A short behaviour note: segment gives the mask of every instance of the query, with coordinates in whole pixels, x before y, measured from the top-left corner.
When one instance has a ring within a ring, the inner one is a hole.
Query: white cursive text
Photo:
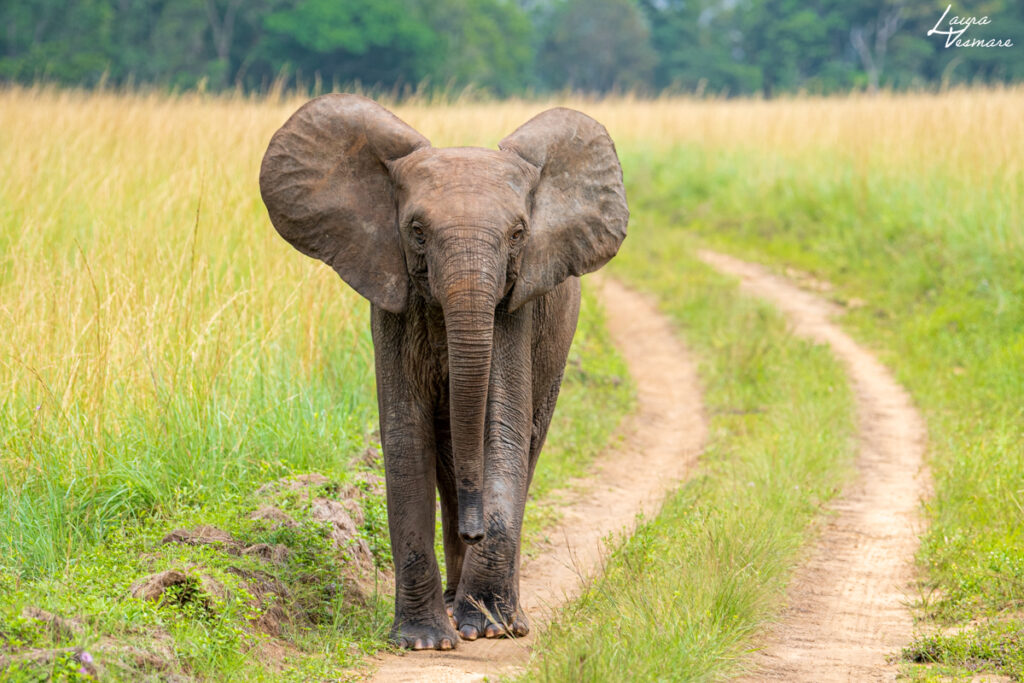
[[[971,26],[983,26],[992,23],[988,16],[976,17],[965,17],[953,16],[948,22],[948,28],[944,30],[939,29],[951,8],[950,4],[932,29],[928,31],[927,35],[946,35],[945,49],[952,46],[961,47],[1013,47],[1012,39],[994,39],[984,40],[975,38],[969,39],[963,39],[964,35]]]

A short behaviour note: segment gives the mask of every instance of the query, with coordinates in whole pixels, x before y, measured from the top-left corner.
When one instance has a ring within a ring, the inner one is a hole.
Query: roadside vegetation
[[[355,672],[364,654],[383,647],[392,614],[389,560],[367,305],[329,270],[295,252],[272,231],[259,198],[256,177],[266,141],[298,102],[270,103],[233,99],[96,94],[16,89],[0,92],[0,150],[8,161],[0,171],[0,457],[0,677],[6,680],[73,679],[102,671],[103,681],[183,676],[306,679]],[[559,515],[550,493],[584,471],[632,403],[630,378],[604,331],[601,310],[588,292],[546,453],[536,473],[528,539],[537,537]]]
[[[691,133],[676,127],[678,147],[630,157],[632,198],[649,204],[671,224],[686,230],[694,241],[769,264],[799,280],[802,271],[827,284],[825,294],[849,309],[842,323],[880,356],[909,390],[927,422],[934,494],[925,507],[928,524],[919,553],[918,636],[902,655],[904,673],[915,679],[988,673],[1023,678],[1024,582],[1024,237],[1024,89],[955,91],[947,94],[765,103],[705,104],[708,115],[690,114]]]

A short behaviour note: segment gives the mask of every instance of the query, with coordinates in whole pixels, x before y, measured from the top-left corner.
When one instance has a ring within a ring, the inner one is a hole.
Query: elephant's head
[[[575,110],[552,109],[538,115],[502,141],[498,151],[479,148],[432,149],[427,139],[373,101],[356,95],[333,94],[316,98],[299,109],[274,136],[264,157],[260,177],[261,192],[274,226],[297,250],[328,263],[352,287],[378,307],[397,314],[406,310],[411,297],[419,296],[443,308],[448,341],[453,444],[459,500],[459,531],[469,544],[483,538],[484,431],[495,309],[504,303],[511,312],[552,289],[568,277],[593,271],[612,258],[625,236],[628,216],[620,166],[611,140],[602,125]]]

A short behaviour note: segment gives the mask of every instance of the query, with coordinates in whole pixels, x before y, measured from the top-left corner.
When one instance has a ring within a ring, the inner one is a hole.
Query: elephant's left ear
[[[626,235],[629,213],[623,184],[621,167],[611,138],[601,124],[580,112],[564,108],[555,108],[539,114],[500,142],[499,149],[516,154],[539,170],[539,179],[534,189],[528,241],[525,245],[520,272],[512,291],[509,305],[510,311],[549,291],[571,275],[578,276],[598,269],[614,256]]]

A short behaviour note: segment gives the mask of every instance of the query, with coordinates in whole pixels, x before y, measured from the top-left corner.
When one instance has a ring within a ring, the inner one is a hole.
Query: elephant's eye
[[[525,236],[525,229],[520,223],[511,233],[509,237],[511,244],[514,245],[521,243]]]
[[[413,222],[411,226],[412,233],[416,242],[421,245],[425,244],[425,234],[421,224],[417,222]]]

